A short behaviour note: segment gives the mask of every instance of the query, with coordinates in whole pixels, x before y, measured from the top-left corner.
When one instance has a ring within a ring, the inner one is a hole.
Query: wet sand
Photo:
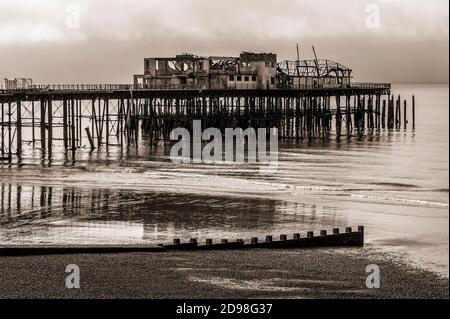
[[[270,250],[194,252],[138,253],[110,254],[56,255],[13,257],[0,257],[0,298],[185,298],[189,299],[198,298],[449,298],[449,284],[448,279],[440,277],[434,273],[413,268],[403,263],[400,258],[395,260],[372,249],[360,248],[356,249],[332,249]],[[65,269],[68,264],[76,264],[80,267],[81,279],[81,288],[68,290],[65,286]],[[381,271],[381,289],[367,289],[365,284],[366,278],[366,267],[370,264],[377,264]]]

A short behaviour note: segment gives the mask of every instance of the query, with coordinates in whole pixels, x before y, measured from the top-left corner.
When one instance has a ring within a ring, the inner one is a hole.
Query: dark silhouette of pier
[[[406,100],[391,95],[391,85],[383,83],[353,83],[344,85],[314,85],[285,88],[263,89],[185,89],[166,87],[151,90],[138,85],[107,84],[99,85],[35,85],[22,89],[0,89],[0,105],[1,141],[0,160],[12,161],[15,156],[20,157],[24,146],[39,146],[51,157],[54,140],[62,140],[66,150],[74,154],[84,143],[93,148],[100,148],[112,145],[128,145],[137,142],[140,131],[148,136],[151,141],[167,140],[172,130],[177,127],[191,128],[193,120],[202,120],[202,128],[215,127],[220,129],[229,128],[279,128],[279,139],[294,139],[298,140],[328,138],[331,132],[339,136],[358,134],[376,130],[406,128],[408,121]],[[412,97],[412,126],[415,127],[415,101]]]

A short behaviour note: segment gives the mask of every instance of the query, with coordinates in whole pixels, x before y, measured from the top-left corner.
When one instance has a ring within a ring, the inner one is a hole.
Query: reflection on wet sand
[[[192,237],[205,238],[248,237],[265,234],[270,231],[290,230],[294,226],[298,231],[309,229],[310,225],[317,223],[321,225],[336,225],[335,215],[315,206],[260,198],[218,197],[210,196],[101,189],[83,189],[70,187],[27,186],[8,183],[1,183],[0,223],[2,231],[0,239],[2,243],[54,243],[145,242],[170,241],[175,235],[186,239]]]

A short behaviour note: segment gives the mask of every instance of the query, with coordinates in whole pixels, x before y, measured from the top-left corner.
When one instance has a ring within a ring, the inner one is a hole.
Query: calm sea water
[[[417,103],[416,129],[397,130],[376,132],[363,137],[339,138],[331,137],[329,141],[310,144],[280,143],[279,168],[275,175],[262,175],[254,165],[173,165],[167,157],[168,148],[161,146],[149,147],[146,141],[142,141],[138,148],[131,148],[122,152],[116,147],[110,147],[108,151],[78,151],[76,163],[65,161],[63,153],[56,145],[52,162],[41,161],[41,150],[26,148],[21,167],[0,165],[0,244],[101,243],[158,243],[169,242],[176,237],[185,239],[196,237],[200,239],[245,238],[341,227],[362,225],[366,227],[366,247],[403,256],[420,267],[429,268],[448,276],[449,244],[449,90],[448,85],[395,85],[392,92],[408,99],[415,93]]]

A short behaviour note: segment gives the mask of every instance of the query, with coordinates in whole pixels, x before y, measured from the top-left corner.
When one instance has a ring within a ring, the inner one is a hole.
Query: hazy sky
[[[160,56],[172,56],[179,53],[188,52],[200,55],[238,55],[241,50],[270,51],[278,54],[278,60],[296,58],[296,42],[300,44],[300,58],[311,58],[313,44],[319,57],[338,61],[352,69],[356,80],[365,81],[414,82],[448,82],[449,52],[449,11],[448,0],[340,0],[336,1],[311,0],[104,0],[0,0],[0,77],[32,77],[35,83],[130,83],[133,74],[143,72],[143,57]]]

